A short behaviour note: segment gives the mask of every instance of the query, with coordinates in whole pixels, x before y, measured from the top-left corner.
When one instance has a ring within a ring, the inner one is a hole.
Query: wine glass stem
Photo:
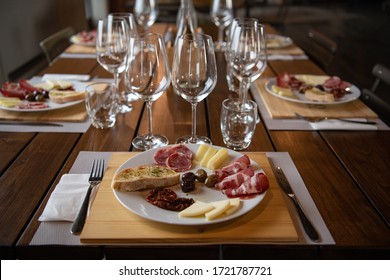
[[[120,87],[120,73],[116,71],[114,74],[114,78],[115,90],[116,98],[118,106],[119,106],[121,99],[119,87]]]
[[[221,44],[223,43],[223,37],[224,27],[222,26],[220,26],[218,32],[218,43]]]
[[[146,135],[147,140],[152,140],[153,136],[152,125],[152,102],[150,101],[146,101],[147,110],[148,122],[148,132],[147,137]]]
[[[243,103],[245,103],[247,102],[247,98],[249,86],[249,81],[246,80],[248,79],[242,79],[240,83],[239,96]]]
[[[190,143],[196,143],[196,111],[197,103],[193,102],[192,104],[191,102],[192,112],[192,131],[191,138],[189,140]]]

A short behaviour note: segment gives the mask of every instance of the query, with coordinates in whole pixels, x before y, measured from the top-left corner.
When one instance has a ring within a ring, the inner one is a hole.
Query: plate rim
[[[293,41],[291,37],[277,34],[267,34],[266,37],[267,40],[267,37],[283,38],[286,43],[278,46],[270,46],[272,47],[267,46],[267,49],[275,49],[284,48],[292,45],[293,43]]]
[[[173,225],[189,226],[210,225],[230,221],[244,215],[252,210],[262,202],[268,190],[252,199],[248,200],[240,200],[248,205],[241,214],[239,211],[228,216],[223,217],[219,219],[215,219],[210,221],[206,220],[206,218],[179,218],[175,221],[163,220],[151,217],[146,215],[142,215],[142,211],[134,211],[134,209],[130,209],[120,198],[121,195],[131,195],[134,193],[128,192],[124,192],[116,190],[111,188],[117,201],[127,210],[138,216],[152,221]],[[160,147],[140,153],[129,159],[118,167],[113,176],[113,177],[124,168],[129,167],[127,164],[133,160],[143,156],[146,153],[150,153],[155,152],[162,147]],[[153,205],[144,200],[144,205],[146,205],[150,208],[154,210],[163,211],[169,211],[165,213],[175,213],[177,216],[179,212],[166,210]],[[243,154],[229,149],[224,147],[213,145],[209,145],[219,149],[224,148],[231,152],[235,155],[234,159]],[[251,159],[251,164],[256,164],[257,168],[256,172],[266,172],[256,162]],[[190,145],[193,149],[200,146],[200,144],[185,144],[186,146]],[[221,193],[221,197],[227,199],[229,198]],[[179,145],[177,144],[171,144],[170,146]],[[148,191],[138,192],[143,193]],[[194,168],[200,168],[199,167],[192,167]],[[248,202],[252,201],[252,203]],[[218,192],[217,190],[214,191]]]
[[[361,93],[360,89],[356,86],[353,84],[351,84],[351,90],[353,95],[354,96],[348,99],[344,99],[331,102],[321,101],[306,100],[298,99],[291,98],[280,95],[274,92],[271,88],[272,85],[276,84],[276,77],[271,77],[273,78],[268,78],[268,80],[265,84],[265,88],[267,92],[274,96],[284,100],[296,103],[312,105],[336,105],[348,103],[358,99],[360,97]],[[295,75],[292,76],[329,76],[327,75],[297,74]]]

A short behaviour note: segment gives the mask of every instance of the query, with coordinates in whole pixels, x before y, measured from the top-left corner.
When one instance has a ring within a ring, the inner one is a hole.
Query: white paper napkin
[[[68,74],[44,74],[44,76],[42,78],[43,81],[52,80],[66,80],[83,81],[89,81],[90,79],[90,75]]]
[[[90,174],[64,174],[52,193],[42,214],[38,220],[41,221],[74,221],[79,211],[89,186],[88,179]]]
[[[303,59],[307,59],[309,58],[305,55],[292,55],[274,54],[269,54],[268,56],[267,54],[267,59],[270,60],[296,60]]]
[[[364,124],[345,122],[338,120],[326,120],[320,122],[314,123],[310,123],[311,127],[316,130],[377,130],[378,128],[376,125]],[[365,121],[365,119],[362,119],[358,118],[360,119],[354,119],[352,120]]]

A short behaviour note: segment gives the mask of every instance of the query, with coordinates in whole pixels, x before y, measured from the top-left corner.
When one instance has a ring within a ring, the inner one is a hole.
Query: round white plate
[[[286,36],[271,34],[267,34],[266,37],[266,44],[268,49],[284,48],[285,47],[292,45],[293,42],[291,38]]]
[[[268,92],[272,95],[281,99],[293,102],[305,104],[320,105],[331,105],[347,103],[355,100],[359,98],[360,94],[360,90],[354,85],[351,85],[350,88],[351,93],[347,94],[346,94],[341,98],[337,100],[331,102],[319,101],[307,100],[304,94],[296,93],[293,94],[298,98],[287,97],[289,96],[283,96],[273,91],[272,88],[273,85],[276,85],[276,78],[272,78],[266,83],[265,87]],[[302,76],[309,77],[313,77],[313,79],[317,77],[316,75],[295,75],[295,76],[298,80]]]
[[[125,192],[113,190],[114,194],[120,203],[127,209],[135,214],[147,219],[168,224],[185,225],[201,225],[217,223],[227,221],[238,217],[248,212],[258,205],[263,199],[266,193],[261,194],[249,199],[241,200],[241,204],[239,210],[232,214],[227,216],[222,216],[213,220],[209,221],[204,217],[200,218],[179,218],[178,214],[179,212],[162,209],[147,202],[145,198],[149,194],[150,190],[138,192]],[[178,197],[191,198],[205,202],[224,200],[228,198],[221,192],[212,188],[209,188],[198,182],[197,183],[195,191],[188,193],[182,193],[180,186],[169,187],[176,192]],[[118,168],[117,173],[126,168],[139,166],[145,164],[154,164],[154,155],[158,149],[152,149],[141,153],[126,161],[123,165]],[[226,165],[236,159],[243,155],[232,150],[228,150],[229,156],[227,160],[221,165]],[[195,155],[200,145],[194,144],[185,144]],[[191,171],[195,172],[196,170],[202,168],[209,174],[213,172],[197,165],[193,164]],[[251,160],[251,163],[256,173],[262,170],[258,164]],[[217,150],[221,147],[214,146]]]
[[[70,37],[70,42],[77,45],[83,46],[87,46],[94,47],[96,46],[96,42],[95,41],[85,42],[79,39],[77,35],[74,35]]]
[[[64,108],[76,105],[77,104],[84,102],[84,100],[80,100],[64,103],[57,103],[53,102],[49,99],[45,99],[45,103],[49,106],[47,108],[37,109],[23,109],[12,107],[4,107],[0,105],[0,109],[17,112],[37,112],[50,111]],[[79,82],[75,81],[68,81],[71,82],[73,86],[76,91],[85,91],[86,84],[84,83]],[[36,85],[37,84],[42,83],[45,81],[34,80],[34,82],[29,81],[32,85]]]

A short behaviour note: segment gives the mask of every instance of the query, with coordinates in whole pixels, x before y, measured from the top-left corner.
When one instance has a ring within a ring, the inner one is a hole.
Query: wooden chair
[[[330,66],[337,51],[337,43],[325,35],[318,31],[313,29],[309,29],[307,36],[312,43],[305,51],[315,63],[319,65],[321,68],[327,72],[329,71],[329,66]]]
[[[375,78],[374,82],[371,89],[362,89],[361,99],[378,114],[381,119],[388,124],[390,124],[390,69],[380,64],[376,64],[373,68],[372,73]]]
[[[56,57],[60,54],[70,45],[70,41],[69,40],[71,36],[76,33],[72,27],[67,27],[51,35],[40,42],[40,46],[42,49],[46,57],[46,58],[50,65]]]

